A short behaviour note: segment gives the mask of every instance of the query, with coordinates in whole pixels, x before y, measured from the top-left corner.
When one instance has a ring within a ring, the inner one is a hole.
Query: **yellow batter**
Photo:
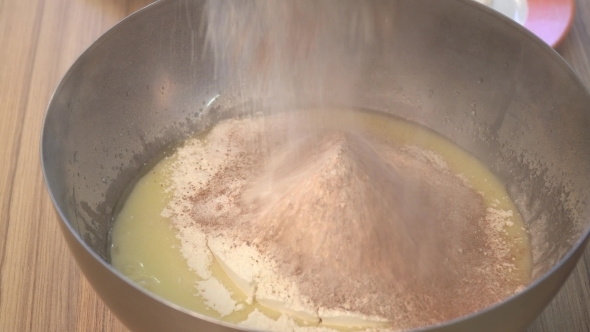
[[[255,303],[246,304],[246,297],[227,276],[217,262],[213,262],[211,269],[213,277],[221,282],[230,292],[233,298],[238,304],[236,311],[223,317],[218,312],[207,306],[203,298],[199,296],[195,284],[201,280],[195,273],[189,270],[187,263],[179,250],[180,242],[176,237],[169,220],[161,216],[161,212],[168,204],[171,198],[166,192],[170,176],[170,167],[176,157],[174,154],[158,162],[134,187],[116,218],[112,235],[111,257],[113,266],[129,278],[146,289],[163,298],[190,310],[233,323],[238,323],[246,319],[255,308],[272,319],[277,319],[281,314]],[[338,110],[339,115],[331,118],[332,125],[345,127],[354,126],[368,130],[394,144],[413,145],[435,152],[442,157],[452,172],[462,175],[473,189],[482,193],[487,207],[513,212],[511,226],[505,226],[506,236],[515,260],[514,279],[525,285],[529,282],[531,270],[531,254],[528,237],[520,215],[507,193],[504,185],[478,160],[448,140],[433,132],[411,123],[389,116],[366,112]],[[353,331],[359,328],[336,328],[343,331]],[[203,135],[191,139],[203,139]],[[306,326],[305,322],[297,322]]]

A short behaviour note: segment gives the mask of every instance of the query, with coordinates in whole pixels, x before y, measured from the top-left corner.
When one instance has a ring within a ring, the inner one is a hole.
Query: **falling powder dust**
[[[476,311],[513,294],[521,282],[510,278],[514,260],[503,233],[507,218],[505,210],[486,209],[482,195],[468,186],[465,179],[453,174],[439,155],[415,146],[397,146],[358,128],[331,128],[328,112],[320,121],[312,122],[307,113],[285,111],[296,105],[322,105],[327,100],[338,100],[341,105],[356,105],[362,74],[378,40],[391,38],[395,6],[387,3],[378,8],[361,1],[297,1],[246,1],[208,0],[205,10],[208,49],[215,54],[217,77],[230,77],[228,88],[248,101],[255,100],[262,115],[224,121],[216,125],[204,139],[191,141],[178,150],[168,190],[173,199],[162,215],[170,219],[181,242],[181,251],[193,271],[206,281],[199,283],[199,291],[223,317],[236,308],[230,297],[223,304],[214,302],[206,286],[216,287],[208,269],[214,259],[246,295],[249,303],[254,301],[305,321],[334,325],[372,326],[377,330],[410,328],[438,323]],[[254,310],[242,326],[279,331],[323,331],[317,327],[300,327],[286,315],[273,322]],[[315,113],[325,113],[320,107]]]

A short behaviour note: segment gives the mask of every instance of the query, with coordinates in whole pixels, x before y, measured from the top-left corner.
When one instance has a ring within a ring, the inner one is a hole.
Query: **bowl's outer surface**
[[[368,50],[366,68],[359,80],[359,98],[356,106],[397,115],[422,124],[448,137],[483,161],[504,181],[525,218],[535,249],[535,281],[523,292],[476,314],[424,330],[433,331],[523,331],[542,310],[561,286],[575,265],[588,238],[588,204],[590,197],[590,121],[590,97],[583,85],[563,60],[541,41],[507,18],[468,0],[404,0],[390,1],[368,0],[371,4],[391,11],[393,34]],[[232,114],[233,106],[242,101],[231,97],[232,76],[214,71],[214,58],[203,46],[202,24],[204,0],[167,0],[155,3],[128,18],[105,34],[81,56],[62,80],[49,106],[42,136],[42,162],[48,189],[63,220],[61,227],[72,252],[85,275],[100,296],[123,323],[134,331],[234,331],[231,327],[204,316],[188,312],[150,294],[130,282],[108,264],[108,236],[117,202],[143,166],[159,154],[163,148]]]

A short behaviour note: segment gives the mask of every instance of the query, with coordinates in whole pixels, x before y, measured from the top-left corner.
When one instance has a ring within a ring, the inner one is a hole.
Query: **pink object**
[[[571,28],[573,22],[575,10],[575,0],[528,0],[528,15],[524,25],[527,28],[538,36],[548,44],[553,47],[557,46],[563,39]]]

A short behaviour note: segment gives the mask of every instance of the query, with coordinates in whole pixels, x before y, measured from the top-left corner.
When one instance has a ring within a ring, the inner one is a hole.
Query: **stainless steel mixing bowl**
[[[358,105],[349,105],[397,115],[424,125],[451,139],[487,164],[507,185],[508,190],[526,220],[534,250],[534,281],[521,293],[474,314],[435,327],[426,327],[424,331],[523,331],[554,296],[580,257],[589,234],[590,170],[590,96],[580,81],[560,56],[530,33],[510,20],[470,0],[365,0],[383,14],[392,16],[391,33],[381,35],[378,46],[368,50],[371,55],[361,72]],[[154,296],[132,283],[109,265],[108,241],[115,206],[139,171],[165,147],[234,113],[239,100],[232,91],[235,78],[226,70],[215,70],[213,54],[205,49],[201,31],[204,1],[170,0],[155,3],[124,20],[94,43],[73,65],[58,87],[47,111],[42,140],[42,161],[47,186],[62,220],[61,228],[73,255],[87,278],[107,305],[127,327],[134,331],[233,331],[237,328],[188,311]],[[327,98],[323,101],[338,104],[340,100]]]

